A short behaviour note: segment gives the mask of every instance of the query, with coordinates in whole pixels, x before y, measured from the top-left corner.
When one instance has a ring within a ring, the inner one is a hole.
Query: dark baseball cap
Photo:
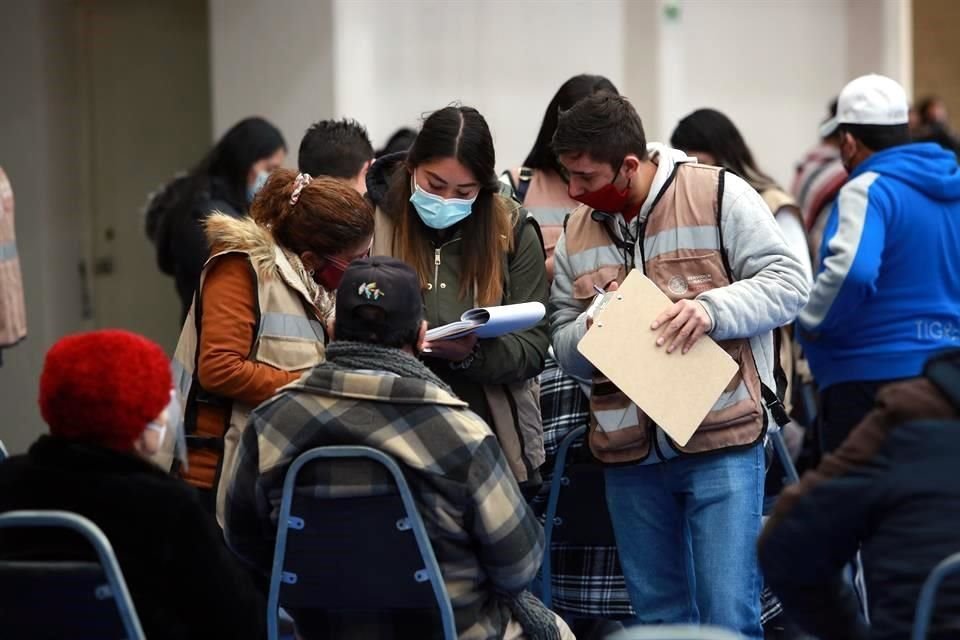
[[[349,340],[393,345],[397,346],[404,341],[415,339],[424,315],[419,276],[414,269],[404,262],[390,257],[374,256],[353,261],[344,272],[337,294],[335,313],[336,328],[335,332],[337,340]]]

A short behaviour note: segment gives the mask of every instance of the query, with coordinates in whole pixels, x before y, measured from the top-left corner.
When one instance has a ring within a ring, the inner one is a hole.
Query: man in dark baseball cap
[[[337,294],[332,340],[325,348],[326,359],[252,412],[250,425],[240,442],[234,476],[227,493],[224,534],[231,549],[267,577],[272,569],[275,541],[262,533],[275,530],[286,469],[298,455],[317,446],[371,446],[398,461],[409,478],[428,531],[438,532],[433,547],[449,594],[460,637],[504,638],[531,637],[574,638],[565,623],[525,590],[537,574],[543,553],[543,530],[521,493],[504,454],[490,427],[415,355],[422,347],[426,329],[419,276],[408,264],[383,256],[353,261],[345,270]],[[367,637],[396,638],[420,637],[436,623],[432,612],[376,613],[323,610],[321,596],[316,609],[285,606],[303,640]],[[297,489],[318,497],[345,492],[357,497],[378,496],[381,489],[365,467],[332,465]],[[369,549],[382,541],[381,533],[357,531],[355,543]],[[316,548],[316,561],[335,562],[336,549]],[[377,571],[393,560],[382,553],[365,570]]]
[[[426,330],[419,278],[416,272],[404,262],[390,257],[372,257],[353,261],[345,271],[339,289],[336,303],[334,332],[336,340],[378,344],[383,346],[403,349],[407,347],[418,353]]]

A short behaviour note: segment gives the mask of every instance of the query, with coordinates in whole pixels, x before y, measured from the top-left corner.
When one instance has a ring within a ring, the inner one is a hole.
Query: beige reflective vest
[[[242,254],[250,260],[255,278],[259,313],[255,338],[248,359],[290,372],[305,371],[324,361],[326,334],[323,324],[317,320],[319,313],[314,304],[316,292],[310,291],[296,268],[264,229],[248,218],[237,219],[221,216],[229,220],[210,220],[230,227],[234,241],[225,243],[219,238],[211,237],[211,244],[223,249],[210,257],[203,270],[198,290],[202,293],[206,275],[213,264],[225,255]],[[204,394],[197,377],[198,332],[197,303],[201,296],[196,296],[188,314],[176,350],[173,364],[176,384],[183,399],[184,428],[187,434],[188,449],[209,447],[210,443],[198,442],[204,439],[194,436],[197,403],[204,400]],[[229,421],[222,440],[223,452],[216,486],[217,498],[217,519],[222,523],[224,503],[236,460],[239,441],[253,407],[222,398],[213,400],[229,403]],[[173,458],[166,462],[168,469]]]
[[[0,348],[16,344],[26,336],[27,330],[25,305],[21,271],[16,242],[14,220],[14,196],[5,172],[0,168]]]
[[[629,463],[649,460],[654,452],[661,459],[751,445],[764,437],[767,422],[762,396],[760,379],[749,339],[735,339],[718,342],[738,364],[740,369],[685,447],[677,445],[613,384],[598,372],[592,382],[589,444],[595,456],[604,463]],[[708,290],[729,285],[733,279],[723,253],[719,214],[722,206],[723,171],[715,167],[686,163],[678,164],[672,177],[658,195],[636,240],[636,264],[672,300],[691,299]],[[586,302],[594,297],[594,286],[605,287],[612,281],[622,282],[626,275],[625,251],[630,251],[610,217],[583,206],[572,213],[565,229],[566,252],[574,279],[573,294]]]

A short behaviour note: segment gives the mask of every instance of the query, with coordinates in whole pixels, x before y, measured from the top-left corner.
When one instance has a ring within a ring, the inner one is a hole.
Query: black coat
[[[806,631],[823,640],[900,640],[910,636],[917,601],[924,579],[939,561],[960,550],[960,482],[956,473],[960,454],[960,395],[952,399],[926,377],[886,385],[878,394],[876,408],[853,430],[845,442],[799,483],[785,489],[760,539],[759,556],[767,583],[782,599],[786,613]],[[940,592],[931,638],[960,638],[960,580],[949,580]],[[858,603],[842,573],[859,548],[863,562],[872,627],[867,628],[857,615]],[[951,386],[960,391],[960,358],[955,373]]]
[[[229,638],[260,638],[265,636],[265,603],[223,541],[222,534],[211,516],[203,509],[193,489],[137,457],[44,435],[24,454],[0,463],[0,512],[23,509],[53,509],[70,511],[87,517],[102,529],[115,551],[145,633],[150,640]],[[90,547],[72,533],[30,531],[26,538],[21,531],[0,531],[0,559],[96,559]]]
[[[155,237],[158,264],[164,272],[173,275],[182,307],[181,319],[185,318],[192,302],[201,273],[210,253],[210,248],[206,238],[204,224],[211,212],[217,211],[236,217],[246,216],[246,203],[239,201],[222,180],[213,177],[198,188],[192,180],[186,179],[177,189],[182,192],[170,197],[166,210],[157,215],[160,219]]]

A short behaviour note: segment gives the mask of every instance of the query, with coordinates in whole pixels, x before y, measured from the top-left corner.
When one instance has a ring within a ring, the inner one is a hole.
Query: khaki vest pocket
[[[262,336],[258,342],[254,359],[261,362],[285,371],[297,372],[309,369],[325,360],[325,349],[323,344],[316,340],[308,340],[297,338],[284,337]]]

